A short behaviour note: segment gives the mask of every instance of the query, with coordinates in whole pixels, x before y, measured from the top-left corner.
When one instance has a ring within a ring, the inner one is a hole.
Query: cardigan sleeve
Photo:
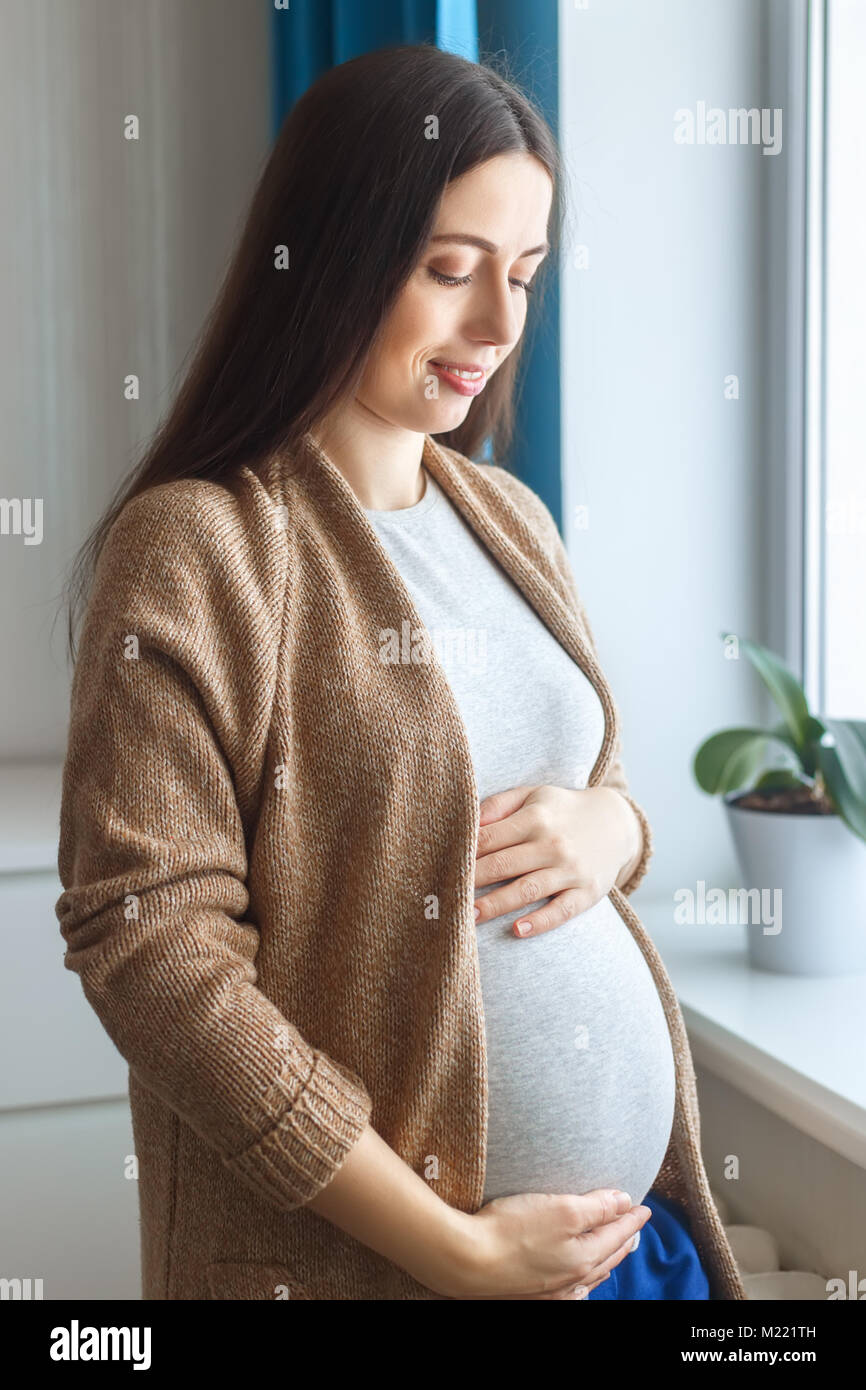
[[[540,497],[512,473],[498,466],[488,466],[490,474],[495,476],[524,515],[528,525],[539,541],[562,580],[596,663],[600,665],[594,637],[566,549],[552,513]],[[641,825],[642,839],[640,857],[629,879],[619,890],[626,895],[633,893],[646,874],[654,849],[653,834],[645,811],[631,795],[623,761],[622,737],[618,734],[614,754],[602,784],[618,791],[630,805]]]
[[[128,502],[103,544],[84,621],[72,685],[69,736],[63,776],[58,867],[64,891],[54,907],[67,948],[64,959],[112,1040],[137,1076],[212,1147],[241,1181],[284,1210],[304,1204],[329,1182],[370,1119],[372,1099],[358,1075],[311,1045],[257,985],[258,928],[248,908],[246,830],[234,784],[253,785],[255,752],[264,745],[274,682],[285,571],[279,573],[279,537],[267,534],[255,548],[227,503],[212,503],[213,484],[197,480],[198,490],[164,484]]]

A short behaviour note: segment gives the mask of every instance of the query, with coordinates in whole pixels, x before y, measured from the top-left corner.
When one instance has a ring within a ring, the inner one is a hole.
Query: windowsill
[[[866,1169],[866,995],[866,974],[820,978],[783,975],[752,969],[747,962],[745,926],[679,925],[672,921],[672,900],[636,896],[635,908],[664,961],[681,1006],[695,1064],[706,1068],[813,1138]]]

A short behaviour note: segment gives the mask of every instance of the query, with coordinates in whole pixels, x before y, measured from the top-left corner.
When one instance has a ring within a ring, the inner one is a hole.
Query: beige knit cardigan
[[[487,1108],[485,1037],[473,908],[479,800],[466,732],[440,663],[383,664],[379,657],[382,630],[424,626],[407,589],[344,476],[309,435],[293,459],[279,451],[226,485],[190,478],[154,486],[127,504],[111,528],[97,565],[72,684],[70,732],[63,779],[58,867],[64,890],[56,905],[69,967],[126,1062],[138,1169],[144,1299],[435,1299],[439,1296],[304,1205],[330,1180],[367,1122],[453,1207],[478,1211],[484,1187]],[[606,714],[603,745],[588,781],[629,792],[621,763],[618,717],[554,519],[533,491],[501,468],[473,463],[427,436],[422,462],[596,689]],[[625,895],[641,881],[653,847],[646,817],[630,796],[644,828],[643,856],[629,883],[608,895],[647,959],[668,1019],[676,1065],[676,1101],[671,1141],[654,1188],[684,1204],[716,1300],[746,1297],[702,1164],[695,1077],[681,1011],[659,955]]]

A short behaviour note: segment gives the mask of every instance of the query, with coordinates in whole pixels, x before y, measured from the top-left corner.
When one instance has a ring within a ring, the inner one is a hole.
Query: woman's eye
[[[432,267],[428,267],[429,274],[440,284],[452,286],[469,284],[472,276],[468,275],[461,277],[449,276],[437,270]]]
[[[471,280],[471,275],[461,277],[449,276],[429,266],[428,273],[437,283],[449,286],[459,286],[468,284]],[[517,279],[512,279],[511,283],[529,293],[533,291],[533,286],[527,282]]]

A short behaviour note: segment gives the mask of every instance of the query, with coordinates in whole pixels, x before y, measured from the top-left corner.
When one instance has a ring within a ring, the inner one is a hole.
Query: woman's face
[[[380,341],[370,355],[355,401],[385,424],[432,435],[454,429],[464,420],[472,401],[516,345],[525,326],[530,285],[547,248],[546,229],[554,190],[549,174],[533,156],[517,153],[496,156],[446,186],[431,237],[388,317]],[[449,368],[472,372],[471,377],[457,377]]]

